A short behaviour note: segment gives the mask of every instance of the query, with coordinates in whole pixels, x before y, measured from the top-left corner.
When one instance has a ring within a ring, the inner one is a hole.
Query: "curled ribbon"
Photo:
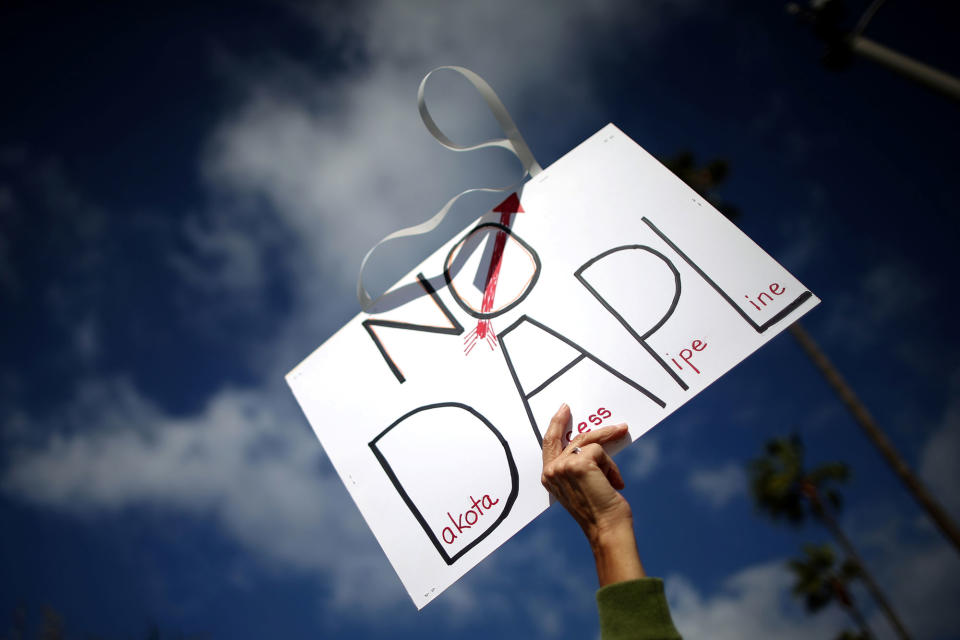
[[[366,265],[373,252],[384,243],[393,239],[425,234],[435,229],[443,220],[452,206],[460,197],[473,192],[500,192],[513,190],[529,176],[533,177],[542,170],[505,107],[495,92],[483,78],[469,69],[457,66],[440,66],[428,72],[419,85],[417,101],[421,118],[428,131],[442,145],[451,150],[461,152],[491,147],[501,147],[511,152],[520,160],[523,170],[522,176],[516,183],[502,187],[482,187],[467,189],[453,197],[436,213],[429,219],[421,223],[392,232],[377,243],[367,252],[361,263],[357,284],[357,297],[363,311],[369,310],[375,302],[364,286],[363,276]],[[438,127],[427,109],[424,94],[426,84],[431,75],[440,70],[452,70],[462,75],[477,89],[505,133],[506,138],[495,138],[473,145],[465,146],[454,143]]]

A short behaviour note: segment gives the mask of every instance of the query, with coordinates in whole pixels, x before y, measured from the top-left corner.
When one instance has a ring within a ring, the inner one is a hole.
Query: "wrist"
[[[600,586],[646,577],[638,552],[633,527],[632,518],[627,518],[603,527],[595,527],[588,535],[595,560],[598,578]]]
[[[589,528],[585,528],[586,535],[594,553],[607,549],[614,549],[626,545],[635,544],[635,536],[633,528],[633,521],[631,516],[625,516],[609,522],[594,523]]]

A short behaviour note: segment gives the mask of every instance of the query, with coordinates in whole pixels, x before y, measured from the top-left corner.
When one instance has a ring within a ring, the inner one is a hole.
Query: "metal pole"
[[[938,91],[955,100],[960,101],[960,79],[895,51],[863,36],[852,36],[848,41],[851,51],[886,67],[932,89]]]

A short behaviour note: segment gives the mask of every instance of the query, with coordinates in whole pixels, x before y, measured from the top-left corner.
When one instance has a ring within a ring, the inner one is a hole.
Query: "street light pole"
[[[865,37],[857,35],[850,37],[847,41],[847,45],[852,52],[871,60],[932,89],[938,91],[955,100],[960,101],[960,79],[900,53]]]
[[[960,80],[954,76],[903,54],[863,36],[862,33],[884,0],[875,0],[864,13],[853,30],[849,33],[841,25],[844,13],[842,0],[811,0],[809,8],[803,8],[792,2],[787,4],[787,11],[811,25],[816,36],[827,44],[827,51],[824,60],[827,65],[833,67],[843,67],[849,64],[852,53],[868,59],[959,102],[960,100]]]

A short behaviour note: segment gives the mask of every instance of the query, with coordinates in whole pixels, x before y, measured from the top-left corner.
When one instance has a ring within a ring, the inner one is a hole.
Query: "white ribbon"
[[[368,311],[375,302],[366,289],[363,280],[364,269],[371,255],[379,246],[392,239],[425,234],[435,229],[443,220],[452,206],[460,197],[473,192],[501,192],[516,189],[528,176],[533,177],[542,170],[505,107],[495,92],[483,78],[470,70],[459,66],[441,66],[432,70],[425,75],[420,84],[417,99],[420,116],[429,133],[441,144],[448,149],[460,152],[492,147],[500,147],[510,151],[522,162],[523,174],[518,182],[504,187],[483,187],[467,189],[453,197],[431,218],[419,224],[398,230],[386,236],[367,252],[361,263],[357,284],[357,297],[363,310]],[[440,70],[452,70],[464,76],[479,92],[503,130],[507,137],[491,139],[472,146],[458,145],[448,138],[438,127],[426,107],[424,95],[425,86],[430,76]]]

